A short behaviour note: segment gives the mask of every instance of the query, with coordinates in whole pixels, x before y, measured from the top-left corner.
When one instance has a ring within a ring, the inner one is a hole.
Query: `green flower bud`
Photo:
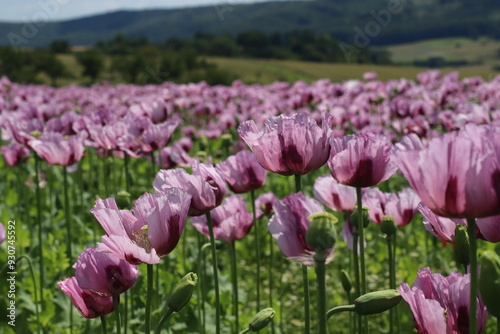
[[[381,313],[394,307],[399,304],[402,298],[400,294],[394,289],[389,289],[391,290],[386,290],[367,293],[357,298],[354,302],[356,312],[361,315],[368,315]]]
[[[370,220],[369,214],[368,211],[369,209],[366,207],[362,207],[362,216],[363,226],[364,228],[368,227]],[[357,206],[356,206],[353,213],[352,213],[350,221],[353,226],[358,227],[359,218],[358,217],[358,211]]]
[[[131,194],[125,191],[121,191],[117,193],[116,199],[116,203],[119,209],[129,209],[131,204],[130,200]]]
[[[167,304],[169,308],[176,312],[178,312],[188,303],[197,284],[198,278],[196,274],[191,272],[184,276],[174,289],[167,301]]]
[[[481,270],[479,280],[479,290],[483,301],[486,306],[489,313],[495,317],[500,318],[500,257],[493,251],[485,251],[480,258]]]
[[[350,277],[348,273],[343,268],[340,273],[341,283],[343,288],[345,292],[349,293],[352,289],[352,285]]]
[[[470,262],[469,252],[470,246],[469,237],[467,227],[463,225],[457,224],[455,229],[454,248],[455,257],[457,262],[465,266],[467,266]]]
[[[382,223],[381,221],[380,228],[381,232],[389,236],[394,234],[397,230],[397,226],[395,222],[394,217],[390,216],[383,216],[382,219]]]
[[[271,322],[275,315],[275,313],[274,309],[270,308],[265,308],[256,314],[251,320],[248,328],[253,332],[257,332],[264,328]]]
[[[198,151],[197,153],[196,151],[195,158],[197,159],[201,162],[207,161],[206,160],[208,156],[207,152],[203,151]]]
[[[233,138],[231,134],[225,133],[220,136],[220,138],[222,141],[223,148],[224,147],[231,147],[231,146],[233,142]]]
[[[31,132],[30,135],[35,138],[39,138],[42,134],[43,133],[37,130],[35,130]]]
[[[209,146],[209,142],[207,138],[207,137],[202,135],[199,139],[199,149],[200,151],[204,151],[207,150],[208,146]]]
[[[311,223],[306,233],[306,243],[318,252],[322,252],[327,249],[333,248],[335,244],[337,236],[335,227],[335,223],[339,220],[335,216],[329,213],[325,212],[320,212],[312,215],[307,219],[311,221]]]

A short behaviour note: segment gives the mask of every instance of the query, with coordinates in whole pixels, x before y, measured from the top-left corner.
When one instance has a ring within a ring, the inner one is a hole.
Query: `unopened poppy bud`
[[[318,252],[321,252],[327,249],[333,248],[335,244],[337,236],[335,227],[335,223],[339,220],[335,216],[329,213],[325,212],[320,212],[312,215],[308,218],[311,222],[306,233],[306,240],[307,244]]]
[[[31,132],[30,135],[35,138],[39,138],[42,134],[43,133],[37,130],[35,130]]]
[[[169,308],[176,312],[178,312],[188,303],[197,284],[198,278],[196,274],[191,272],[184,276],[174,289],[168,299],[167,304]]]
[[[204,151],[207,150],[208,146],[209,146],[209,142],[207,138],[207,137],[202,135],[199,139],[199,149],[200,151]]]
[[[233,143],[233,139],[231,134],[225,133],[227,134],[222,134],[220,138],[221,138],[222,142],[222,146],[225,147],[231,147],[232,143]]]
[[[341,283],[344,290],[348,293],[352,290],[352,285],[350,277],[348,273],[343,268],[340,273]]]
[[[368,211],[369,209],[366,207],[362,207],[362,216],[363,226],[364,228],[368,227],[370,220],[369,214]],[[356,206],[351,216],[350,223],[357,228],[358,228],[358,224],[359,220],[358,215],[358,211],[357,206]]]
[[[273,308],[265,308],[256,314],[251,320],[248,328],[253,332],[257,332],[264,328],[271,322],[275,315],[275,312]]]
[[[466,266],[470,263],[469,250],[470,246],[469,237],[466,226],[457,224],[455,229],[454,248],[455,257],[457,262],[465,266]]]
[[[129,209],[130,207],[130,197],[131,197],[130,193],[129,193],[125,191],[121,191],[117,193],[116,202],[117,205],[119,209]]]
[[[486,306],[489,313],[494,316],[500,319],[500,298],[498,297],[500,294],[500,257],[493,251],[488,250],[483,253],[480,260],[481,268],[479,283],[479,289],[482,300]]]
[[[395,222],[394,217],[390,216],[383,216],[382,219],[382,223],[381,221],[380,228],[381,232],[389,236],[389,235],[393,235],[397,230],[397,226]]]
[[[207,152],[203,151],[198,151],[195,155],[196,159],[198,159],[200,161],[206,161],[206,160],[208,156]]]
[[[354,302],[356,312],[361,315],[368,315],[381,313],[394,307],[399,304],[402,298],[399,292],[393,289],[389,289],[391,290],[386,290],[367,293],[357,298]]]

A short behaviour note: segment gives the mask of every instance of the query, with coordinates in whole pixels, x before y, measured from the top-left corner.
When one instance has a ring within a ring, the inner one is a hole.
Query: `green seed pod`
[[[356,312],[361,315],[368,315],[381,313],[394,307],[399,304],[402,298],[400,294],[394,289],[389,289],[391,290],[386,290],[367,293],[357,298],[354,302]]]
[[[493,251],[485,251],[480,258],[481,270],[479,280],[479,290],[483,301],[486,306],[489,313],[495,317],[500,318],[500,257]]]
[[[121,191],[117,193],[116,199],[116,203],[119,209],[129,209],[131,204],[130,200],[131,194],[125,191]]]
[[[265,308],[256,314],[251,320],[248,328],[253,332],[257,332],[264,328],[271,322],[275,315],[275,313],[274,309],[270,308]]]
[[[231,147],[231,146],[233,142],[233,138],[231,134],[225,133],[220,136],[220,138],[222,141],[222,146],[225,147]]]
[[[467,231],[467,227],[463,225],[457,224],[455,229],[454,248],[455,257],[457,262],[465,266],[467,266],[470,262],[469,251],[470,247],[469,236]]]
[[[169,308],[176,312],[178,312],[188,303],[197,284],[198,278],[196,274],[191,272],[184,276],[174,289],[167,301],[167,304]]]
[[[201,162],[202,162],[206,161],[208,156],[207,152],[203,151],[197,151],[195,155],[196,159],[197,159]]]
[[[348,273],[343,268],[340,273],[341,283],[345,292],[349,293],[352,289],[352,285],[350,277]]]
[[[312,215],[307,219],[311,221],[311,223],[306,233],[306,243],[318,252],[322,252],[327,249],[333,248],[335,244],[337,236],[335,227],[335,223],[339,220],[335,216],[329,213],[325,212],[320,212]]]
[[[366,207],[362,207],[363,226],[364,228],[368,227],[370,220],[369,214],[368,211],[369,209]],[[353,213],[352,213],[350,221],[353,226],[358,227],[358,221],[359,223],[358,214],[358,210],[356,206]]]
[[[381,221],[380,228],[381,232],[389,236],[394,234],[397,230],[397,226],[395,222],[394,217],[390,216],[383,216],[382,219],[382,223]]]

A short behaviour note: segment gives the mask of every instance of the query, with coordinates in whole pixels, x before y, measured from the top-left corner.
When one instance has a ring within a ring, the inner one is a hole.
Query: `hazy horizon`
[[[113,0],[88,0],[84,2],[73,0],[21,0],[14,2],[0,2],[0,22],[7,22],[16,23],[46,21],[63,21],[123,10],[170,9],[203,6],[223,6],[272,1],[273,0],[185,0],[181,1],[175,0],[125,0],[121,1]],[[279,1],[292,1],[290,0],[276,0]]]

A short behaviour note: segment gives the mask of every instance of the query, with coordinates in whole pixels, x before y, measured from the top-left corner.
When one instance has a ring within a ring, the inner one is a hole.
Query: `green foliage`
[[[49,47],[51,52],[55,54],[57,54],[68,53],[70,50],[71,45],[70,45],[69,41],[68,41],[64,39],[56,39],[51,42]]]
[[[93,49],[89,49],[89,50],[76,54],[76,58],[79,64],[83,67],[83,71],[82,75],[90,77],[91,81],[96,81],[99,75],[104,69],[104,62],[103,57],[97,50]]]

